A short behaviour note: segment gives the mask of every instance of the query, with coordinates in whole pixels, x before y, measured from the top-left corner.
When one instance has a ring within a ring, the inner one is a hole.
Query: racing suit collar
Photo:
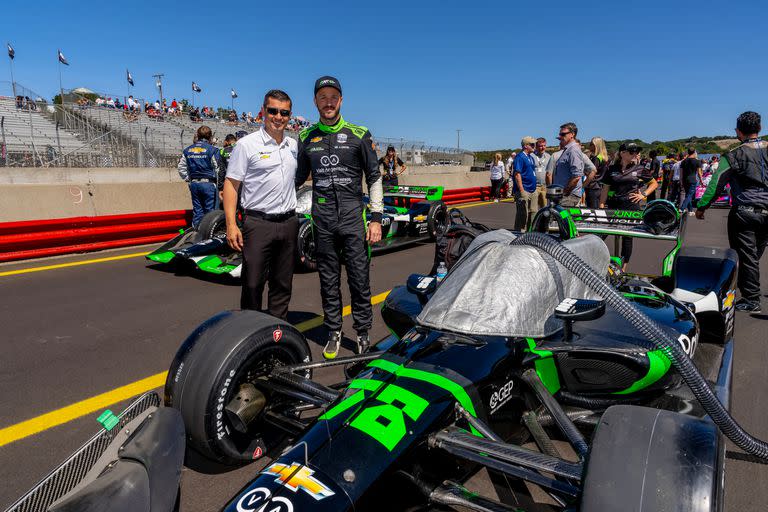
[[[322,123],[322,121],[318,122],[317,126],[322,132],[329,133],[336,133],[340,131],[345,125],[345,120],[344,122],[343,116],[340,115],[338,120],[335,125],[330,126]]]

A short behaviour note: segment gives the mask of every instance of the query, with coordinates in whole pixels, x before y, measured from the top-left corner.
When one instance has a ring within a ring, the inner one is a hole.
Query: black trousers
[[[630,210],[636,211],[641,209],[641,203],[635,203],[629,200],[613,199],[607,202],[606,206],[611,209]],[[621,237],[621,253],[620,255],[625,265],[629,262],[633,251],[633,237]]]
[[[491,184],[490,199],[498,199],[500,196],[501,187],[503,182],[503,178],[498,179],[491,179]]]
[[[342,327],[341,273],[342,259],[345,266],[351,298],[351,307],[353,319],[353,327],[357,333],[366,333],[370,330],[373,320],[369,274],[370,264],[362,215],[350,218],[348,223],[341,223],[336,226],[322,226],[315,224],[314,232],[316,243],[317,262],[320,281],[322,303],[324,314],[324,324],[329,331],[339,331]]]
[[[241,305],[241,309],[262,310],[262,298],[265,284],[269,282],[268,295],[268,310],[271,315],[286,320],[291,296],[298,231],[298,220],[294,215],[285,221],[274,222],[246,215],[243,228],[243,263]]]
[[[602,188],[589,188],[585,191],[586,195],[585,201],[588,208],[595,209],[600,209],[600,201],[602,192]]]
[[[390,177],[386,175],[385,175],[382,180],[382,185],[385,186],[398,186],[399,179],[397,175]]]
[[[768,242],[768,215],[759,214],[745,211],[733,207],[729,214],[727,227],[730,246],[737,252],[739,259],[737,283],[741,296],[749,300],[756,301],[760,299],[760,282],[759,263]]]

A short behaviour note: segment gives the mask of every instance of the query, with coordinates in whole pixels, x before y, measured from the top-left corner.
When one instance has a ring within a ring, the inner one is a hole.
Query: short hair
[[[695,147],[692,146],[687,148],[687,153],[688,155],[692,155],[695,154],[696,150]]]
[[[199,140],[204,139],[211,143],[212,136],[212,132],[211,128],[206,125],[203,125],[198,128],[197,133],[197,139]]]
[[[265,108],[270,98],[283,102],[286,101],[290,104],[292,109],[292,101],[289,95],[285,92],[281,90],[276,89],[272,89],[265,94],[264,99],[263,105]]]
[[[542,142],[546,143],[546,139],[543,137],[538,137],[536,141],[538,142]]]
[[[739,131],[746,135],[756,134],[761,131],[761,115],[752,111],[747,111],[738,116],[736,126]]]
[[[224,140],[224,142],[233,142],[237,140],[237,137],[233,134],[227,134]]]
[[[566,129],[571,132],[576,136],[578,133],[578,129],[575,123],[571,122],[569,122],[560,126],[560,129]]]

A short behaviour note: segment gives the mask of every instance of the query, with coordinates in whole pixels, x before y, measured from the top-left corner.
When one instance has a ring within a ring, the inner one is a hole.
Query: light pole
[[[461,150],[460,149],[460,133],[464,130],[458,129],[456,130],[457,134],[457,151]]]
[[[164,76],[164,74],[156,74],[152,76],[157,79],[156,80],[156,86],[158,87],[160,96],[160,102],[161,108],[162,110],[163,100],[162,83],[162,79]]]

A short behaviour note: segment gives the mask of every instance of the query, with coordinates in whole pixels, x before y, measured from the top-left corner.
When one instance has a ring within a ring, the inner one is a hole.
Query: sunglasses
[[[286,117],[290,117],[291,113],[291,110],[274,108],[275,107],[267,107],[266,110],[269,115],[273,115],[274,116],[278,114],[278,112],[281,116]]]
[[[566,131],[568,132],[561,132],[558,134],[558,138],[562,138],[571,133],[572,132]]]
[[[641,152],[640,148],[632,148],[628,149],[623,150],[632,154],[638,154]]]

